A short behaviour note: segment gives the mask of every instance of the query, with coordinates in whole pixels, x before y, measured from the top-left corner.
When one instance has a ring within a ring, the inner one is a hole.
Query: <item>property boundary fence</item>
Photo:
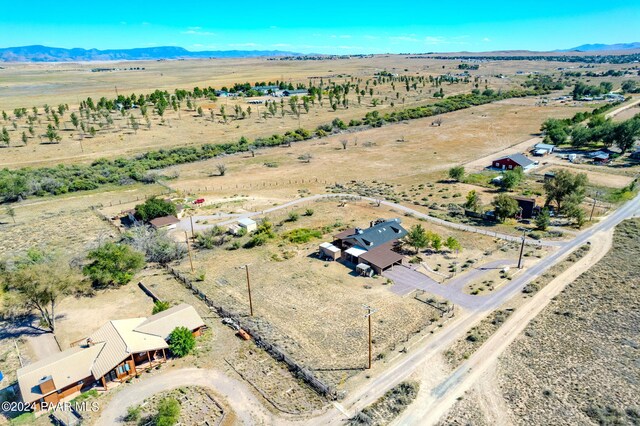
[[[332,387],[319,380],[311,371],[298,363],[276,345],[266,340],[259,332],[249,325],[236,313],[231,312],[216,304],[203,292],[186,276],[169,265],[163,265],[172,275],[206,304],[207,306],[216,311],[219,316],[223,318],[230,318],[238,324],[252,336],[257,346],[261,347],[275,359],[286,364],[289,369],[298,377],[303,380],[313,389],[320,394],[331,400],[338,400],[338,392]]]

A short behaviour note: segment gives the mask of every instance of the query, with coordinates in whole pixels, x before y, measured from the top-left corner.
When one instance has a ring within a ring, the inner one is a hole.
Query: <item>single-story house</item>
[[[610,157],[610,154],[604,151],[596,151],[586,155],[586,157],[590,158],[591,159],[595,161],[593,162],[605,162],[609,161]]]
[[[255,90],[263,94],[266,94],[279,90],[279,86],[275,85],[266,85],[264,86],[255,86],[254,89]]]
[[[516,200],[520,209],[520,215],[519,215],[521,219],[531,219],[533,216],[536,209],[536,200],[533,198],[522,197],[518,196],[511,197]]]
[[[282,91],[282,96],[288,97],[289,96],[307,96],[309,93],[307,89],[296,89],[294,90],[286,90]]]
[[[76,346],[21,368],[17,372],[18,384],[23,402],[34,405],[39,411],[44,403],[55,404],[67,397],[83,390],[98,386],[107,391],[109,383],[122,382],[144,370],[166,361],[169,346],[167,341],[172,330],[180,326],[188,328],[196,336],[200,334],[205,325],[202,319],[191,305],[180,304],[153,316],[109,321]]]
[[[383,219],[379,219],[371,223],[369,228],[365,229],[357,228],[350,228],[334,236],[335,242],[332,244],[342,251],[342,259],[357,265],[362,264],[369,265],[375,273],[380,274],[384,271],[398,264],[402,264],[404,256],[392,250],[399,239],[407,235],[407,231],[400,225],[400,220],[396,218],[388,220]]]
[[[242,218],[238,220],[238,225],[241,227],[246,229],[247,233],[254,232],[257,228],[257,223],[253,220],[249,218]]]
[[[319,245],[319,255],[321,258],[330,259],[335,261],[341,257],[341,250],[337,247],[332,244],[327,242],[324,242]]]
[[[149,222],[152,227],[156,229],[175,229],[180,220],[176,217],[172,215],[164,216],[153,219]]]
[[[539,143],[534,146],[534,147],[532,151],[534,156],[542,156],[553,153],[555,148],[555,145],[547,144],[543,143]]]
[[[525,172],[535,167],[536,163],[525,156],[521,154],[511,154],[513,155],[506,156],[493,161],[492,167],[503,170],[512,170],[517,167],[521,167]]]

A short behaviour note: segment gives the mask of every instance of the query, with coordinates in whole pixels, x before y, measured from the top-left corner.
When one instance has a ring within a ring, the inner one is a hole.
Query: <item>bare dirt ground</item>
[[[636,357],[639,317],[638,258],[637,254],[640,250],[640,220],[626,221],[617,228],[612,249],[601,261],[567,287],[525,330],[504,355],[499,364],[499,386],[516,424],[543,424],[565,422],[624,424],[637,422],[639,410],[637,396],[640,391],[636,379],[639,373]]]

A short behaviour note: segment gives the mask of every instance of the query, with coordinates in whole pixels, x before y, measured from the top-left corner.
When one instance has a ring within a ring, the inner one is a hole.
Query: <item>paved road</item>
[[[390,292],[400,295],[406,295],[415,290],[423,290],[429,293],[442,297],[463,308],[470,310],[475,310],[483,307],[487,299],[498,298],[507,286],[514,285],[514,280],[485,296],[467,294],[462,291],[468,283],[476,281],[486,274],[496,269],[501,269],[507,266],[513,267],[517,266],[517,261],[505,259],[493,261],[470,270],[445,283],[439,283],[431,278],[409,267],[403,266],[398,266],[384,272],[384,276],[393,280],[395,285],[389,287]]]
[[[599,232],[592,239],[594,247],[584,257],[558,276],[530,300],[514,312],[504,324],[466,361],[453,372],[440,381],[421,391],[412,405],[393,422],[398,425],[411,424],[418,424],[423,425],[435,424],[449,409],[464,392],[484,377],[487,372],[495,368],[499,357],[522,332],[530,321],[536,317],[550,302],[557,295],[580,274],[586,271],[606,254],[610,247],[612,239],[612,230]]]
[[[263,216],[273,212],[300,204],[325,199],[335,199],[352,198],[377,203],[431,222],[449,228],[486,235],[491,237],[514,242],[521,242],[521,236],[501,233],[464,224],[455,223],[440,219],[399,204],[370,197],[359,196],[352,194],[339,193],[337,194],[319,194],[303,198],[296,199],[286,203],[261,211],[238,214],[232,214],[220,213],[213,215],[201,215],[193,216],[194,231],[201,231],[216,225],[221,226],[227,225],[235,222],[241,218],[253,218],[259,216]],[[566,244],[566,241],[552,241],[527,239],[525,244],[532,245],[555,247],[560,247]],[[183,217],[177,227],[184,231],[191,231],[191,219],[188,217]],[[212,221],[217,223],[203,224],[202,221]],[[202,223],[195,223],[198,221]]]

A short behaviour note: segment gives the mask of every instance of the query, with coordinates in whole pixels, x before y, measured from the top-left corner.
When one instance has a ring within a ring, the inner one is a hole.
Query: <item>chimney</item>
[[[91,347],[92,345],[93,347],[94,343],[92,339],[91,338],[87,338],[87,346]]]

